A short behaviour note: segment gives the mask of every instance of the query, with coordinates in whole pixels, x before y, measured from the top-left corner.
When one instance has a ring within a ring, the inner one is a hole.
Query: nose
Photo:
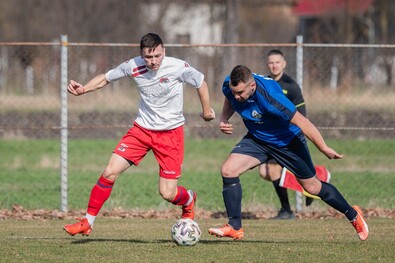
[[[238,101],[243,101],[243,98],[239,95],[235,95],[235,99]]]

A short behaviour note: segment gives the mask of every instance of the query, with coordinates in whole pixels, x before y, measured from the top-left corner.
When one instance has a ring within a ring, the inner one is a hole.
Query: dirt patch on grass
[[[0,220],[48,220],[63,219],[67,220],[85,216],[85,210],[80,210],[64,212],[56,210],[50,210],[40,209],[28,211],[19,205],[14,205],[11,210],[7,209],[0,210]],[[141,218],[164,219],[176,219],[180,217],[181,213],[181,209],[136,211],[130,210],[125,210],[121,208],[116,208],[111,210],[103,210],[99,215],[100,217],[115,218]],[[296,217],[299,219],[315,219],[338,218],[344,218],[344,215],[331,208],[330,209],[323,211],[304,212],[296,213]],[[395,219],[395,210],[376,208],[362,209],[366,218],[388,218]],[[242,217],[245,219],[268,219],[276,215],[277,211],[270,210],[272,211],[247,211],[242,213]],[[200,219],[219,218],[226,218],[226,213],[223,211],[217,211],[217,212],[198,209],[196,211],[196,218]]]

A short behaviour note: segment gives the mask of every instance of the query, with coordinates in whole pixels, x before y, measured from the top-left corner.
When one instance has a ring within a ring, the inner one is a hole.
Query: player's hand
[[[78,96],[84,94],[86,92],[84,88],[83,89],[83,85],[73,80],[70,80],[68,87],[68,92],[76,96]]]
[[[232,124],[231,124],[227,122],[221,121],[219,125],[219,127],[221,131],[222,132],[226,134],[232,134],[233,132],[233,128]]]
[[[325,147],[327,148],[322,149],[322,153],[326,155],[328,157],[326,158],[333,159],[343,159],[344,155],[342,154],[337,153],[336,151],[329,147]]]
[[[210,121],[214,119],[215,119],[215,113],[213,109],[211,108],[210,107],[210,112],[206,113],[205,112],[201,113],[200,112],[200,117],[201,117],[206,121]]]

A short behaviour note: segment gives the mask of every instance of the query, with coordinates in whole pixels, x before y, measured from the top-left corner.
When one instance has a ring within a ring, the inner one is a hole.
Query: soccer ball
[[[180,219],[172,226],[171,231],[172,240],[178,245],[181,246],[192,246],[196,244],[200,239],[201,235],[201,231],[199,226],[194,220],[190,219]]]

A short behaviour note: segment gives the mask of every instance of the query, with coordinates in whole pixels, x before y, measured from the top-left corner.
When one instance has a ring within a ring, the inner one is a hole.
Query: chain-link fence
[[[183,59],[205,74],[211,93],[212,104],[218,114],[221,110],[223,98],[221,91],[221,85],[224,78],[236,64],[246,64],[256,73],[267,74],[265,60],[267,52],[274,48],[282,50],[287,60],[286,72],[297,79],[302,86],[307,106],[308,116],[319,128],[327,140],[338,142],[344,146],[343,151],[360,151],[353,160],[331,168],[334,172],[362,170],[370,174],[381,173],[381,177],[369,177],[372,188],[382,184],[394,183],[395,171],[394,153],[395,125],[395,90],[393,76],[395,72],[395,45],[326,45],[299,43],[289,44],[166,45],[166,55]],[[26,152],[34,156],[34,148],[27,150],[35,141],[48,140],[55,144],[61,140],[61,130],[66,128],[68,140],[85,139],[119,139],[134,118],[138,104],[138,93],[130,79],[123,79],[100,91],[85,97],[67,96],[67,128],[62,123],[62,90],[66,89],[62,73],[66,72],[66,78],[85,83],[96,74],[103,73],[124,61],[139,54],[139,45],[116,44],[70,43],[60,41],[53,43],[0,43],[0,142],[4,145],[0,150],[3,161],[1,175],[3,183],[0,207],[8,207],[15,195],[12,178],[15,171],[22,168]],[[190,138],[221,138],[217,123],[210,123],[203,129],[194,129],[201,125],[198,115],[200,105],[197,99],[188,99],[196,96],[195,90],[186,88],[185,93],[186,136]],[[48,156],[37,161],[37,166],[59,169],[59,175],[62,168],[58,159],[67,158],[67,150],[65,156]],[[245,131],[236,117],[233,121],[238,126],[235,137],[241,136]],[[379,207],[394,208],[391,204],[373,204]],[[61,194],[60,183],[52,187]],[[34,196],[40,198],[40,186]],[[68,58],[62,69],[62,48],[63,59]],[[47,180],[44,175],[40,180],[45,184]],[[58,208],[58,203],[53,205],[42,205]],[[316,161],[325,163],[324,158]]]

